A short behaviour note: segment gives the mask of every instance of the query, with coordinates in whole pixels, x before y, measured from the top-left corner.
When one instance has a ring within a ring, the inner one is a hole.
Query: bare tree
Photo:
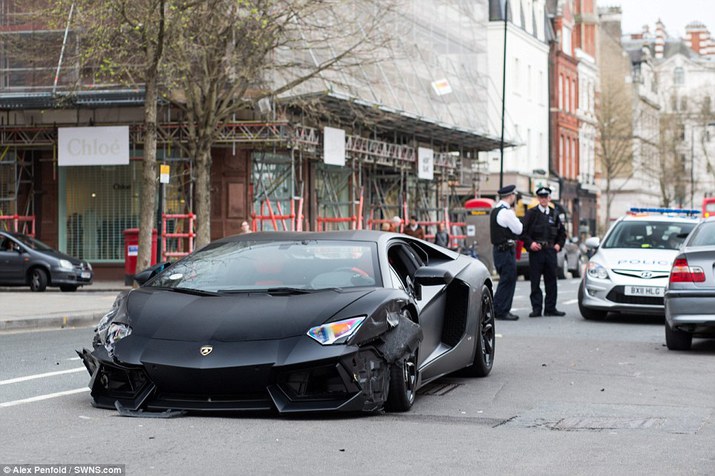
[[[188,128],[187,154],[195,160],[195,209],[197,217],[197,246],[206,245],[210,239],[211,200],[210,195],[211,148],[215,143],[220,126],[235,117],[251,114],[257,101],[269,97],[275,100],[301,86],[303,91],[309,90],[307,83],[315,84],[315,90],[323,90],[342,80],[350,71],[378,59],[377,53],[386,43],[388,36],[380,33],[379,27],[387,16],[389,2],[373,0],[249,0],[210,0],[196,3],[185,17],[180,36],[167,54],[174,81],[166,91],[166,98],[182,111]]]
[[[180,110],[188,131],[188,142],[180,145],[195,165],[195,210],[197,217],[197,247],[210,242],[211,205],[210,194],[211,151],[223,124],[235,118],[252,117],[255,104],[263,98],[279,99],[302,85],[301,92],[329,90],[332,86],[344,82],[351,72],[380,59],[379,51],[386,51],[392,32],[380,28],[389,16],[391,1],[369,0],[109,0],[29,0],[41,21],[62,29],[67,21],[70,9],[75,10],[71,28],[78,36],[76,55],[67,61],[74,61],[82,72],[77,78],[78,89],[87,75],[97,82],[145,87],[144,146],[139,245],[137,270],[149,266],[151,254],[151,235],[157,203],[157,100],[162,97]]]
[[[685,201],[686,187],[685,179],[686,175],[685,166],[683,159],[683,146],[685,138],[685,126],[682,115],[677,113],[662,114],[660,121],[659,158],[658,167],[662,172],[658,177],[663,206],[668,207],[673,205],[682,206]]]
[[[139,249],[137,259],[137,270],[149,267],[152,253],[152,230],[154,226],[157,190],[157,167],[156,154],[157,132],[157,100],[159,96],[159,88],[166,76],[164,71],[163,56],[170,38],[169,31],[180,26],[178,13],[187,8],[186,3],[169,0],[104,0],[100,2],[92,0],[55,0],[36,10],[50,25],[59,24],[67,20],[67,12],[74,11],[74,15],[71,19],[72,27],[79,36],[79,48],[75,51],[76,57],[68,59],[78,62],[85,75],[77,78],[76,88],[81,89],[85,80],[92,79],[101,84],[127,84],[133,86],[144,85],[145,91],[144,114],[144,138],[141,204],[139,222]]]
[[[602,177],[605,186],[603,192],[606,202],[606,210],[605,223],[609,224],[611,215],[611,205],[615,196],[627,181],[633,170],[633,146],[632,107],[631,97],[628,93],[628,85],[614,76],[601,78],[600,107],[597,111],[597,126],[599,137],[599,146],[598,155]],[[616,184],[616,179],[624,179],[620,184]]]

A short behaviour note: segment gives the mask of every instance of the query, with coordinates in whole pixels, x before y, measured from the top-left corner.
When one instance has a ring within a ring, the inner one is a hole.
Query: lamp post
[[[691,156],[690,179],[690,210],[694,209],[694,167],[695,163],[694,150],[694,132],[695,126],[691,127]]]
[[[507,46],[508,16],[508,8],[509,0],[504,0],[504,11],[503,15],[504,19],[503,57],[502,86],[502,99],[501,122],[500,156],[499,188],[503,187],[504,155],[505,116],[505,101],[506,79]]]

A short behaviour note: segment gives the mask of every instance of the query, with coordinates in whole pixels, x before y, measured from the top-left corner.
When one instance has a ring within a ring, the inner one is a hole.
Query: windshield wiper
[[[302,288],[286,287],[273,287],[266,290],[267,293],[273,295],[293,295],[308,294],[314,292],[314,290]]]
[[[156,287],[159,289],[187,294],[193,295],[204,296],[218,296],[218,293],[211,291],[202,290],[190,288],[180,287]]]

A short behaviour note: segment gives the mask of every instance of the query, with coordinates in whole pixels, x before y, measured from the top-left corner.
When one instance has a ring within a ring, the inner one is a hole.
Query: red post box
[[[131,228],[123,231],[124,237],[125,280],[125,284],[130,285],[133,281],[133,277],[136,273],[137,259],[139,247],[139,228]],[[152,229],[151,259],[150,266],[157,263],[157,229]]]

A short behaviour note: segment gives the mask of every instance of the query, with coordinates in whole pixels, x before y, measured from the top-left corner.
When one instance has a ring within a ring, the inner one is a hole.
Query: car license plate
[[[635,286],[625,286],[625,295],[630,296],[658,297],[664,297],[665,287],[657,287]]]
[[[82,273],[81,271],[81,278],[84,279],[89,279],[91,277],[91,273],[87,271],[83,271]]]

